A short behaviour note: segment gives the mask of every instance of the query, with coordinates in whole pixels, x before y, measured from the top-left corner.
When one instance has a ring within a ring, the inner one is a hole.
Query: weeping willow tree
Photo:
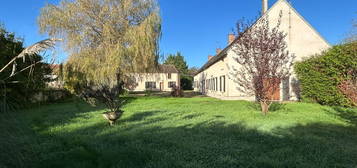
[[[135,72],[144,72],[153,70],[156,66],[158,61],[158,41],[161,35],[161,22],[158,5],[155,0],[63,0],[57,5],[47,4],[41,11],[38,21],[40,28],[40,32],[54,38],[60,38],[64,40],[64,50],[69,53],[68,65],[70,65],[72,71],[79,72],[84,80],[96,83],[104,82],[109,78],[115,80],[119,73],[122,80],[129,74]]]

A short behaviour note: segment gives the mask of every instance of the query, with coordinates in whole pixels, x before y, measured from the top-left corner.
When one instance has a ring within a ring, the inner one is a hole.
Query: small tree
[[[105,105],[109,111],[103,113],[103,117],[108,120],[111,126],[113,126],[116,121],[116,120],[121,119],[120,118],[124,112],[122,109],[121,109],[125,102],[125,99],[119,95],[123,94],[124,90],[123,86],[125,84],[122,82],[114,82],[109,78],[108,78],[99,84],[87,83],[81,90],[81,94],[79,95],[85,99],[85,100],[91,104],[96,105],[94,104],[100,103],[105,104]],[[117,81],[120,81],[119,77]]]
[[[272,94],[276,92],[280,85],[280,81],[285,78],[289,77],[294,56],[287,51],[287,45],[285,41],[286,34],[279,30],[281,15],[278,23],[275,27],[271,27],[267,18],[262,18],[256,22],[252,27],[250,23],[243,20],[238,22],[237,25],[238,38],[233,47],[233,50],[236,54],[235,60],[238,64],[238,67],[233,67],[235,79],[239,86],[238,89],[242,92],[250,96],[255,96],[257,101],[260,101],[262,112],[265,116],[268,113],[272,98]]]

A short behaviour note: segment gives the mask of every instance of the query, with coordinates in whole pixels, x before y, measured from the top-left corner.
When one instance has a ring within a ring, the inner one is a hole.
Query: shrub
[[[338,45],[333,47],[320,55],[315,56],[305,60],[301,62],[296,63],[294,68],[298,78],[301,84],[301,92],[303,100],[312,100],[324,105],[335,105],[350,106],[353,104],[351,99],[349,99],[339,87],[343,82],[354,79],[355,74],[350,72],[357,72],[357,42],[349,43],[350,44]]]
[[[88,103],[95,105],[99,103],[104,104],[107,108],[110,111],[103,113],[103,117],[109,121],[110,125],[114,125],[115,122],[121,117],[124,112],[122,108],[126,100],[122,97],[119,95],[122,95],[124,91],[122,82],[118,82],[117,84],[112,84],[112,83],[109,78],[108,80],[104,81],[106,82],[96,84],[90,83],[89,83],[81,88],[81,92],[82,92],[80,96],[84,98]]]
[[[193,90],[192,84],[193,82],[193,77],[191,76],[186,75],[182,75],[180,76],[180,80],[181,88],[184,90]]]
[[[176,86],[174,86],[172,87],[171,96],[176,97],[183,97],[184,95],[183,91],[180,87]]]
[[[344,81],[338,86],[341,92],[350,100],[351,100],[354,106],[357,106],[357,84],[356,82],[351,80],[346,80],[348,81]]]
[[[153,94],[151,90],[145,90],[145,96],[149,97],[153,95],[151,94]]]

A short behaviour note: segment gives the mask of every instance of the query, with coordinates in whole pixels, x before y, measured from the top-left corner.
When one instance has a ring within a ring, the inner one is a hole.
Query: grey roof
[[[158,68],[158,72],[161,73],[179,73],[179,72],[174,65],[159,65]]]

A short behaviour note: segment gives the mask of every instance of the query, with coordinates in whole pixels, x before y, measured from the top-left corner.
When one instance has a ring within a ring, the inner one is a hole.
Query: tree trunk
[[[261,101],[260,104],[261,104],[261,108],[263,115],[267,115],[269,111],[270,103],[267,101]]]

